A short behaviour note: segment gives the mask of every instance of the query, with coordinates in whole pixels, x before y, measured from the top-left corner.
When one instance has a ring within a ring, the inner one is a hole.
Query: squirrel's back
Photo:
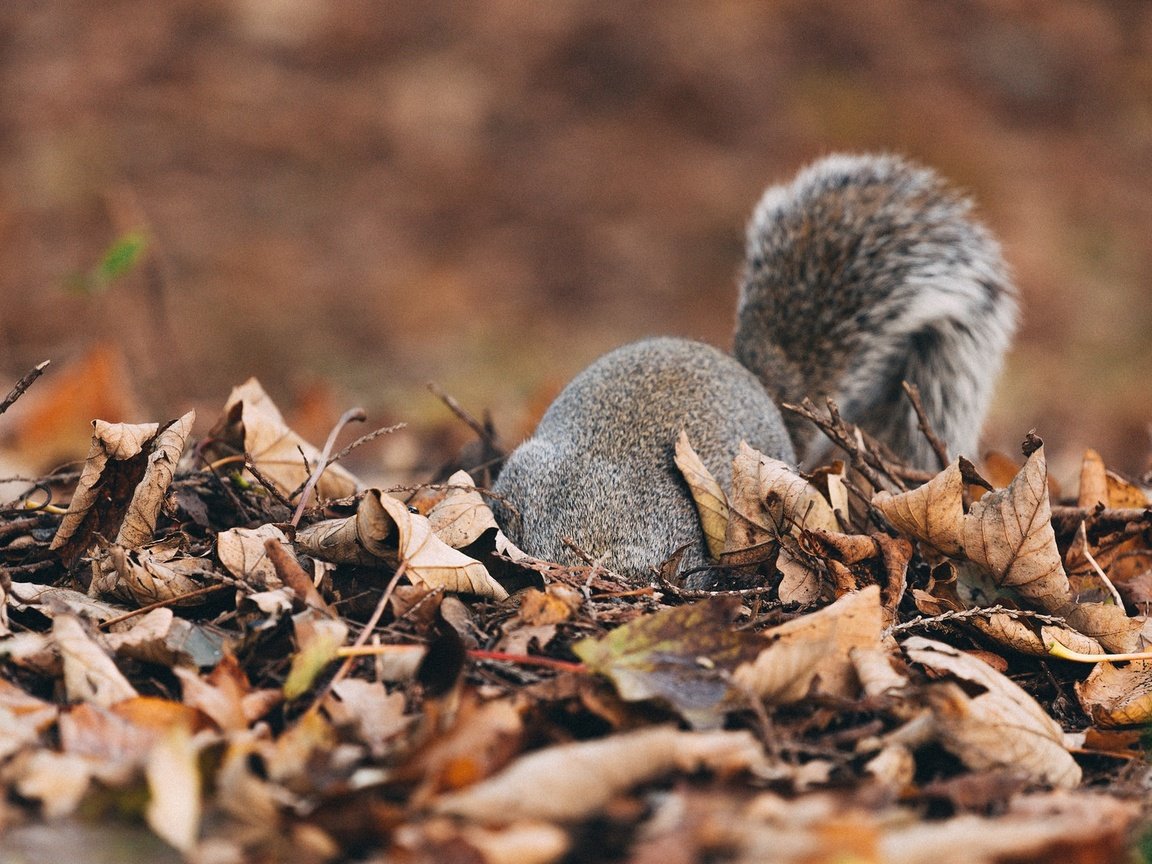
[[[1016,295],[996,240],[972,215],[971,201],[946,185],[935,172],[892,155],[838,156],[823,159],[798,174],[790,184],[772,187],[763,195],[749,226],[734,348],[736,358],[758,375],[778,403],[833,397],[845,419],[857,423],[915,466],[934,467],[932,453],[900,384],[905,379],[916,385],[935,430],[955,453],[974,455],[984,414],[1017,319]],[[809,458],[815,431],[792,415],[784,415],[801,456]]]
[[[733,358],[708,345],[683,339],[657,338],[623,346],[600,358],[571,381],[547,410],[532,437],[510,455],[494,487],[496,515],[509,536],[531,554],[548,560],[579,563],[574,547],[613,570],[634,576],[665,559],[683,545],[692,544],[684,560],[685,567],[704,564],[699,522],[693,502],[673,460],[675,442],[682,428],[709,470],[727,487],[733,458],[741,440],[777,458],[792,461],[794,452],[777,408],[756,378]]]

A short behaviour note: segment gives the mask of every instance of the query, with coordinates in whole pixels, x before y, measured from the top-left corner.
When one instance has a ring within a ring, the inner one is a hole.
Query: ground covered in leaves
[[[83,471],[29,483],[0,509],[3,675],[0,679],[0,856],[5,861],[327,862],[336,860],[502,862],[1139,861],[1150,771],[1142,732],[1152,717],[1152,661],[1141,653],[1152,638],[1152,516],[1146,485],[1117,476],[1087,453],[1077,494],[1053,506],[1042,441],[1027,437],[1022,461],[993,456],[979,469],[962,458],[932,475],[906,469],[838,420],[834,408],[799,407],[846,451],[843,460],[807,478],[747,447],[735,455],[732,489],[722,490],[681,438],[676,457],[697,502],[721,591],[688,590],[702,580],[666,561],[646,584],[630,584],[596,564],[567,568],[527,557],[501,534],[485,501],[486,468],[413,490],[363,489],[331,456],[294,435],[255,380],[235,389],[208,436],[191,441],[192,416],[160,424],[96,424]]]

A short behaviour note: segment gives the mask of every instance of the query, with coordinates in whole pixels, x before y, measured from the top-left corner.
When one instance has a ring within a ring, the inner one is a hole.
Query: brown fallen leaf
[[[145,817],[150,828],[160,837],[180,851],[188,853],[195,847],[200,827],[202,810],[201,780],[199,763],[200,745],[194,740],[189,728],[179,723],[170,726],[149,750],[145,765],[145,774],[150,798],[145,808]]]
[[[270,523],[253,528],[238,527],[219,532],[216,539],[216,550],[218,559],[231,575],[259,589],[277,589],[283,584],[266,552],[265,543],[271,539],[283,545],[286,550],[290,549],[289,541],[281,529]]]
[[[987,569],[997,584],[1013,590],[1043,611],[1058,612],[1070,601],[1070,585],[1064,570],[1052,525],[1044,450],[1041,446],[1028,457],[1024,466],[1007,488],[984,495],[963,519],[963,545],[967,558]]]
[[[742,663],[755,657],[764,644],[757,634],[733,629],[731,623],[740,605],[738,598],[720,596],[646,615],[619,627],[602,638],[587,638],[574,644],[571,649],[593,671],[611,679],[621,697],[630,701],[658,699],[668,704],[697,729],[714,728],[722,724],[726,713],[741,701],[741,694],[730,686],[729,673]]]
[[[442,499],[434,505],[427,515],[430,526],[437,537],[452,548],[461,549],[477,541],[484,532],[491,529],[499,530],[492,511],[476,488],[474,482],[468,473],[461,470],[451,475],[448,480],[449,488]]]
[[[1108,728],[1142,725],[1152,722],[1152,660],[1135,660],[1120,666],[1107,662],[1098,663],[1084,681],[1076,683],[1075,687],[1078,699],[1082,707],[1096,725]]]
[[[728,552],[757,545],[775,539],[777,532],[793,533],[801,529],[839,531],[840,525],[830,505],[815,487],[793,471],[787,463],[766,456],[743,442],[733,464],[732,490],[729,500],[730,515],[724,550]]]
[[[727,496],[690,444],[686,431],[682,429],[675,444],[674,461],[687,483],[697,508],[709,555],[712,559],[718,559],[727,549],[725,541],[730,515]]]
[[[979,687],[981,692],[974,696],[953,682],[933,683],[926,691],[943,746],[955,755],[972,771],[983,771],[1002,768],[1018,772],[1034,782],[1071,789],[1080,783],[1081,770],[1064,745],[1062,729],[1032,697],[1016,684],[984,662],[949,645],[920,637],[911,637],[901,644],[910,659],[938,673],[947,673],[964,682],[966,688]]]
[[[693,772],[705,767],[724,774],[754,769],[764,761],[763,752],[753,736],[745,731],[682,732],[671,727],[654,727],[592,741],[554,746],[521,757],[495,776],[459,792],[442,795],[432,801],[431,808],[435,812],[461,816],[483,824],[498,824],[527,819],[566,823],[581,820],[603,809],[613,797],[674,770]]]
[[[935,476],[927,484],[897,495],[883,490],[873,496],[872,502],[897,530],[928,544],[947,556],[961,557],[964,551],[962,531],[963,521],[963,478],[957,461]]]
[[[146,453],[159,429],[159,424],[111,424],[97,419],[93,424],[92,442],[80,478],[68,508],[50,545],[68,566],[89,550],[95,536],[116,537],[134,489],[144,475],[147,461]]]
[[[412,582],[457,593],[469,593],[501,600],[508,596],[507,591],[492,578],[483,564],[446,544],[435,535],[427,518],[409,511],[405,504],[377,489],[370,489],[365,492],[354,516],[315,524],[297,534],[297,544],[303,552],[334,563],[354,561],[365,563],[364,553],[372,560],[388,562],[394,566],[402,561],[407,563],[406,574]]]
[[[70,614],[60,614],[55,617],[52,630],[53,636],[63,658],[65,689],[70,700],[91,702],[107,707],[138,694],[102,647],[90,636],[79,619]]]
[[[750,663],[746,663],[735,670],[733,680],[744,689],[777,704],[801,700],[815,687],[818,693],[855,699],[860,689],[852,656],[854,650],[879,648],[881,643],[882,615],[879,586],[872,585],[858,592],[845,595],[832,604],[813,613],[799,617],[759,635],[770,644]]]
[[[211,461],[232,457],[247,453],[258,470],[285,495],[290,495],[305,483],[318,464],[320,450],[304,440],[288,427],[277,407],[255,377],[233,389],[225,405],[224,413],[210,431],[203,451]],[[340,465],[329,465],[315,488],[321,499],[335,499],[354,495],[358,485],[356,478]]]

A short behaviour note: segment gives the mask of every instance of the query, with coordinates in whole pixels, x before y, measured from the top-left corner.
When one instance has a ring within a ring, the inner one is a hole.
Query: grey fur
[[[682,427],[707,465],[724,487],[730,482],[731,462],[742,439],[769,455],[792,462],[795,448],[810,461],[823,454],[808,428],[780,415],[775,402],[831,395],[847,419],[857,422],[915,465],[931,467],[933,456],[899,387],[905,377],[918,385],[935,430],[958,452],[973,453],[992,387],[1015,326],[1016,296],[994,238],[972,217],[970,201],[945,187],[935,173],[892,156],[831,156],[802,171],[791,184],[771,188],[763,196],[750,225],[735,340],[736,360],[702,343],[666,338],[633,343],[607,354],[575,378],[548,409],[533,436],[510,455],[495,485],[497,518],[513,541],[534,556],[566,563],[579,563],[565,538],[626,577],[641,578],[683,544],[691,544],[683,565],[700,566],[706,558],[696,511],[672,458],[674,443]]]
[[[791,184],[771,188],[763,195],[749,226],[734,351],[736,357],[759,377],[778,403],[833,397],[846,420],[857,423],[915,466],[936,468],[933,453],[900,386],[902,379],[917,384],[933,428],[955,453],[974,456],[991,392],[1016,326],[1017,296],[995,239],[971,214],[971,201],[946,186],[936,173],[894,156],[838,156],[827,158],[801,172]],[[821,461],[829,448],[803,420],[785,414],[797,450],[809,465]]]

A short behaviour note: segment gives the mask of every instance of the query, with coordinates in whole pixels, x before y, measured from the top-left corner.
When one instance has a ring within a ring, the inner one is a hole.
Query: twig
[[[1124,602],[1117,589],[1092,555],[1089,549],[1089,544],[1086,533],[1085,522],[1081,522],[1077,534],[1077,542],[1082,543],[1082,547],[1078,550],[1093,569],[1118,607],[1124,609]]]
[[[931,446],[937,458],[941,470],[947,468],[950,462],[947,447],[934,430],[931,425],[921,400],[919,389],[915,384],[905,380],[901,382],[905,393],[908,397],[917,416],[920,430]]]
[[[428,382],[427,387],[431,393],[441,400],[450,411],[473,430],[489,449],[497,453],[501,451],[490,425],[480,421],[463,408],[456,399],[446,392],[435,382]]]
[[[402,429],[406,428],[407,424],[402,422],[389,426],[379,428],[356,439],[328,460],[329,465],[338,462],[348,455],[354,450],[361,446],[368,443],[378,437],[398,431]]]
[[[950,611],[934,616],[916,618],[888,628],[883,633],[884,638],[908,630],[934,626],[983,617],[991,617],[996,614],[1006,614],[1013,618],[1033,618],[1043,623],[1065,627],[1067,623],[1065,618],[1027,610],[1020,610],[997,605],[992,607],[982,607]]]
[[[1052,511],[1052,522],[1057,533],[1067,535],[1075,532],[1081,522],[1087,522],[1089,528],[1099,531],[1118,530],[1131,530],[1137,533],[1152,527],[1152,508],[1108,508],[1060,506],[1053,506]]]
[[[289,498],[284,495],[277,485],[257,468],[251,455],[245,451],[243,458],[244,467],[276,501],[289,510],[293,509]]]
[[[104,621],[99,624],[99,628],[106,628],[157,609],[166,607],[183,601],[212,593],[230,587],[236,587],[229,583],[218,583],[203,587],[152,603]]]
[[[381,596],[373,612],[355,641],[351,647],[355,649],[361,648],[367,641],[380,620],[397,585],[407,568],[407,561],[401,561]],[[311,705],[306,713],[313,714],[318,711],[323,702],[335,686],[348,675],[357,658],[353,656],[347,656],[333,677],[326,685]]]
[[[328,467],[328,457],[334,447],[336,438],[345,425],[353,421],[363,422],[367,418],[363,408],[355,407],[344,412],[331,431],[318,460],[315,468],[300,494],[300,500],[291,520],[292,526],[298,526],[301,518],[309,502],[313,490]]]
[[[44,360],[18,380],[11,391],[0,404],[0,414],[5,413],[23,394],[36,380],[50,364],[51,360]]]

